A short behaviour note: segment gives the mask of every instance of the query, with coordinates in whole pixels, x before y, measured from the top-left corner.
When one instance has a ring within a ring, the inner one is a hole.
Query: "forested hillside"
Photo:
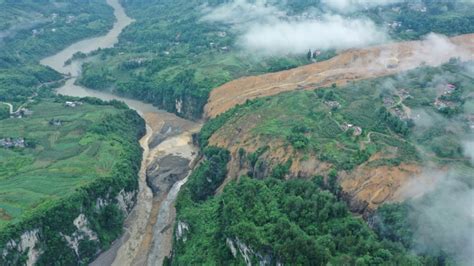
[[[182,116],[195,119],[200,118],[210,90],[216,87],[239,77],[286,69],[326,59],[334,55],[334,50],[309,46],[303,51],[273,53],[269,56],[263,51],[255,53],[242,48],[241,30],[249,25],[258,25],[260,19],[276,14],[296,21],[323,18],[329,14],[337,21],[341,18],[333,14],[319,1],[300,0],[296,1],[270,1],[252,6],[245,1],[240,1],[241,5],[226,1],[157,1],[128,0],[123,2],[128,14],[137,20],[121,34],[119,45],[115,48],[105,50],[100,53],[100,60],[86,65],[80,83],[88,87],[103,90],[112,89],[115,93],[148,101],[163,109],[177,113]],[[349,17],[356,19],[370,18],[381,29],[387,32],[389,38],[397,40],[417,39],[430,32],[452,35],[474,32],[474,16],[464,4],[435,1],[422,1],[418,4],[402,3],[352,12]],[[308,49],[313,50],[315,58],[307,54]],[[235,13],[236,17],[226,17]]]
[[[355,82],[345,86],[294,92],[253,100],[234,108],[207,122],[198,137],[205,157],[188,181],[177,202],[177,224],[175,230],[175,249],[169,262],[174,265],[207,263],[234,264],[245,262],[315,264],[398,265],[429,265],[462,264],[470,260],[468,249],[470,238],[461,235],[472,231],[469,214],[454,206],[457,197],[451,197],[452,193],[457,193],[461,203],[472,196],[472,164],[469,142],[473,125],[472,117],[474,98],[472,63],[462,63],[454,59],[440,67],[423,67],[395,76]],[[399,205],[381,205],[385,202],[400,201],[412,197],[416,198]],[[450,220],[458,226],[449,233],[444,231]],[[349,210],[363,215],[368,224],[350,214]],[[450,212],[450,217],[440,214]]]

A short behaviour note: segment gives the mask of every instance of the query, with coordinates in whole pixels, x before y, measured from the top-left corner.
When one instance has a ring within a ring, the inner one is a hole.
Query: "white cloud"
[[[249,50],[273,54],[278,53],[282,54],[293,53],[300,53],[305,52],[309,49],[331,49],[329,48],[341,49],[361,47],[380,42],[386,39],[386,34],[371,21],[367,19],[348,19],[338,15],[325,15],[319,20],[289,21],[280,21],[270,24],[259,24],[251,26],[240,39],[240,44]]]
[[[249,2],[248,0],[235,0],[214,8],[204,7],[203,11],[205,14],[202,19],[203,21],[220,22],[237,26],[240,24],[246,24],[254,22],[268,22],[286,16],[286,12],[285,12],[270,4],[265,0],[257,0],[253,2]]]
[[[321,3],[330,8],[337,11],[344,13],[348,12],[352,12],[358,10],[380,6],[404,2],[404,0],[322,0]]]
[[[465,156],[469,158],[470,158],[472,165],[474,165],[474,140],[469,140],[471,141],[465,141],[463,144],[463,151]]]
[[[386,33],[368,18],[346,18],[342,16],[329,14],[319,16],[308,14],[296,17],[288,16],[286,12],[271,4],[266,0],[258,0],[251,2],[247,0],[235,0],[214,8],[205,7],[203,10],[204,14],[202,21],[207,22],[218,22],[228,24],[239,36],[237,45],[249,51],[268,55],[277,54],[293,54],[304,53],[310,49],[341,49],[361,47],[381,42],[387,39]]]

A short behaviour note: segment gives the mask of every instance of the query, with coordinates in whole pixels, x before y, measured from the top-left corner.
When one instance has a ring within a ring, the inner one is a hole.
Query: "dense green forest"
[[[101,51],[99,61],[84,65],[83,75],[79,82],[88,87],[101,90],[112,89],[116,93],[150,102],[161,108],[189,118],[199,119],[211,89],[239,77],[287,69],[312,62],[306,58],[306,54],[296,55],[281,55],[269,57],[246,53],[238,45],[238,35],[229,24],[221,22],[203,21],[203,6],[214,7],[229,1],[186,1],[182,0],[168,1],[157,1],[130,0],[123,3],[129,16],[137,21],[125,29],[116,48]],[[351,13],[351,17],[369,17],[382,27],[386,27],[391,38],[398,40],[416,39],[430,32],[435,32],[450,35],[473,32],[474,16],[464,4],[447,3],[443,1],[423,1],[415,6],[405,3]],[[267,1],[293,16],[298,16],[310,10],[319,15],[323,14],[320,1],[306,0],[296,1]],[[318,61],[334,56],[334,51],[322,51]],[[386,23],[401,22],[400,26],[392,27]],[[178,102],[183,102],[179,111],[176,107]],[[421,12],[419,6],[426,7],[426,12]]]
[[[346,264],[351,265],[420,265],[425,259],[411,255],[399,244],[388,241],[381,241],[360,218],[355,218],[348,212],[345,203],[313,181],[301,180],[283,181],[270,177],[260,180],[243,177],[239,181],[228,184],[223,193],[203,203],[193,201],[191,194],[195,187],[189,186],[181,194],[177,206],[179,221],[189,223],[189,231],[184,232],[182,238],[176,240],[175,251],[172,261],[172,265],[197,264],[238,265],[244,262],[244,245],[249,249],[245,255],[248,261],[256,264],[264,260],[272,265],[278,263],[300,265],[325,265],[329,263],[336,265]],[[194,179],[207,178],[204,176],[192,175]],[[233,256],[231,244],[237,250]]]
[[[36,91],[41,84],[61,80],[61,75],[48,68],[37,64],[40,59],[57,51],[78,40],[104,33],[111,28],[114,20],[112,9],[102,0],[91,0],[86,2],[77,0],[58,3],[54,1],[26,1],[0,1],[0,101],[12,102],[21,104]]]
[[[204,158],[182,190],[177,202],[177,223],[174,252],[167,262],[173,265],[194,264],[215,264],[236,265],[246,262],[262,262],[307,265],[446,265],[463,263],[462,246],[468,245],[469,237],[454,245],[449,243],[444,232],[428,233],[439,230],[439,224],[425,217],[427,212],[443,212],[435,204],[454,201],[448,196],[455,192],[468,194],[472,185],[472,166],[460,147],[469,136],[473,103],[472,62],[463,63],[453,58],[450,62],[439,67],[422,67],[396,76],[353,82],[345,86],[286,93],[275,96],[253,100],[234,108],[207,122],[197,137],[203,151]],[[396,150],[396,156],[369,162],[372,166],[395,165],[408,161],[435,165],[456,170],[456,177],[445,179],[453,188],[447,192],[445,185],[421,198],[399,204],[385,205],[368,216],[368,224],[348,212],[341,188],[337,185],[338,171],[349,170],[363,163],[374,153],[382,150]],[[275,167],[268,176],[242,177],[226,185],[221,193],[214,192],[222,185],[230,156],[225,149],[209,146],[209,138],[215,134],[225,134],[250,123],[253,128],[248,131],[262,145],[251,154],[240,148],[238,157],[246,158],[251,165],[259,164],[262,153],[271,152],[265,144],[280,140],[294,148],[300,155],[316,157],[332,164],[333,168],[326,177],[318,176],[303,180],[281,180],[287,175],[291,161]],[[343,123],[351,123],[362,128],[361,135],[355,135],[353,129],[342,130]],[[459,218],[459,228],[471,228],[452,207],[449,211]],[[438,219],[446,225],[450,218]],[[446,103],[440,107],[439,101]]]
[[[22,251],[8,245],[8,241],[18,241],[25,232],[37,230],[38,243],[34,246],[28,248],[38,250],[40,256],[38,261],[40,265],[85,263],[96,256],[99,249],[105,248],[121,234],[124,216],[133,205],[133,198],[124,201],[129,205],[119,207],[119,197],[134,194],[138,187],[137,176],[141,160],[141,150],[136,142],[145,132],[144,121],[133,111],[128,109],[123,103],[115,102],[109,103],[87,98],[80,100],[83,104],[73,107],[66,106],[64,102],[78,99],[59,97],[55,99],[41,99],[26,106],[33,114],[23,118],[9,118],[0,121],[0,248],[3,254],[0,258],[0,265],[15,265],[23,263],[29,251],[24,246]],[[79,228],[72,223],[79,214],[84,214],[87,219],[87,224],[98,239],[78,238],[79,248],[76,254],[63,235],[69,235],[73,238]],[[20,140],[24,141],[24,145],[8,146],[5,141],[11,140],[16,143]],[[102,199],[103,205],[97,205],[97,199]]]

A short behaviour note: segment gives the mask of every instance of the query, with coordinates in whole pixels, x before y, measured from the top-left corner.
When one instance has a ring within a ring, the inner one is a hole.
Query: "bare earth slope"
[[[362,49],[348,50],[329,60],[304,66],[290,70],[268,74],[241,78],[225,84],[213,90],[205,108],[205,118],[212,118],[249,99],[274,95],[281,92],[299,89],[311,89],[328,86],[334,83],[342,85],[352,81],[389,75],[416,68],[423,63],[434,66],[447,62],[451,57],[459,57],[464,60],[474,59],[474,34],[467,34],[454,37],[449,39],[435,35],[429,36],[426,40],[394,43]]]

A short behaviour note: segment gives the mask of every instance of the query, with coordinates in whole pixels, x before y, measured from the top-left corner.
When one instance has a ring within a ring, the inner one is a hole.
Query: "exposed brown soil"
[[[330,86],[332,84],[342,85],[352,81],[372,78],[394,74],[415,68],[423,63],[434,66],[447,62],[451,57],[459,57],[464,60],[474,60],[474,34],[467,34],[447,39],[438,38],[438,40],[414,41],[389,44],[361,49],[348,50],[329,60],[304,66],[290,70],[257,76],[240,78],[225,84],[213,90],[205,108],[205,118],[211,118],[249,99],[274,95],[282,92],[303,89],[311,89]],[[388,67],[389,62],[393,62],[393,58],[397,58],[399,64],[395,67]]]
[[[367,163],[361,165],[351,172],[340,173],[340,183],[344,191],[348,193],[350,197],[360,201],[367,202],[369,208],[375,208],[379,205],[387,201],[398,201],[405,200],[397,192],[408,182],[420,174],[422,170],[421,165],[414,163],[402,163],[397,166],[389,166],[385,165],[375,167],[371,166]],[[384,156],[379,153],[371,157],[368,162],[370,162],[384,158],[391,158],[388,156]]]
[[[287,145],[280,139],[268,139],[257,136],[251,132],[254,127],[260,123],[261,118],[257,116],[246,116],[226,124],[213,135],[209,140],[210,145],[222,147],[229,150],[232,158],[228,165],[228,175],[226,179],[216,192],[220,193],[229,182],[253,170],[245,159],[241,160],[238,149],[243,148],[248,153],[255,152],[257,148],[265,146],[269,147],[265,153],[260,157],[265,162],[264,167],[258,170],[260,176],[265,176],[271,173],[272,168],[278,164],[282,164],[291,158],[292,162],[288,177],[310,178],[317,174],[325,176],[333,166],[329,163],[320,161],[315,154],[305,154],[295,151],[291,146]],[[421,173],[421,166],[415,163],[403,163],[397,166],[370,166],[373,162],[384,159],[388,159],[396,157],[397,150],[389,147],[387,149],[372,156],[367,162],[348,172],[341,171],[339,182],[356,210],[362,212],[368,208],[372,209],[387,201],[398,201],[403,200],[404,196],[398,193],[405,183],[413,179]]]
[[[209,100],[205,108],[205,118],[212,118],[249,99],[274,95],[282,92],[294,90],[306,90],[329,86],[333,84],[343,85],[351,81],[374,78],[394,74],[412,69],[424,64],[436,66],[446,62],[453,57],[458,57],[464,60],[474,60],[474,34],[468,34],[446,39],[440,37],[423,41],[416,41],[388,44],[364,49],[348,50],[329,60],[285,71],[257,76],[240,78],[215,89],[211,92]],[[251,133],[252,128],[261,121],[259,116],[250,117],[226,124],[210,138],[210,144],[226,148],[231,152],[232,158],[228,166],[229,173],[228,177],[218,192],[231,180],[252,170],[246,161],[239,158],[238,149],[243,148],[248,152],[253,152],[259,147],[268,145],[269,149],[260,157],[267,162],[262,169],[258,169],[261,175],[267,174],[276,164],[286,162],[290,157],[293,161],[289,176],[305,178],[318,174],[325,174],[330,169],[331,165],[318,160],[316,156],[304,156],[286,145],[280,140],[259,139]],[[414,163],[403,163],[397,166],[373,166],[369,163],[365,163],[352,171],[340,173],[340,184],[351,200],[356,203],[355,209],[375,208],[386,201],[400,201],[406,198],[400,192],[403,186],[417,177],[422,172],[421,165]],[[390,151],[373,155],[369,162],[393,157]],[[398,65],[394,66],[387,65],[398,61]]]
[[[0,208],[0,219],[3,220],[8,221],[12,219],[12,218],[4,209]]]

